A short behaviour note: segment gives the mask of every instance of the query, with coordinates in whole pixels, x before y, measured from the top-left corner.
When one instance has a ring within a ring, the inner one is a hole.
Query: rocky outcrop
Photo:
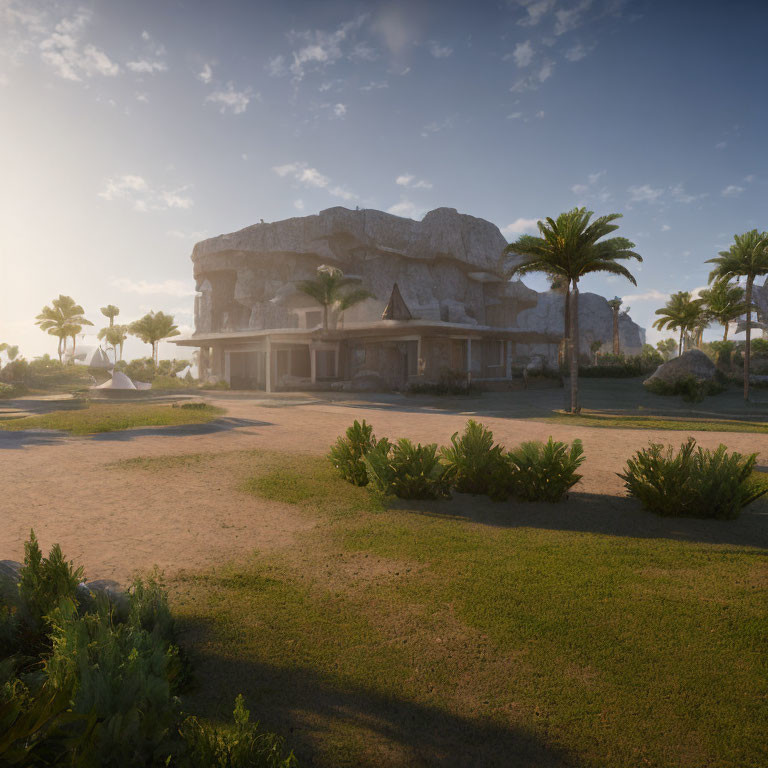
[[[613,311],[604,297],[591,293],[579,293],[579,329],[580,351],[581,355],[590,355],[590,345],[595,341],[601,341],[607,351],[612,351],[613,329]],[[530,328],[553,334],[562,335],[564,327],[564,294],[558,291],[552,290],[538,295],[536,307],[519,312],[517,320],[519,327]],[[645,341],[645,330],[638,325],[625,313],[620,313],[619,318],[619,328],[620,348],[623,353],[629,355],[639,354]]]
[[[680,356],[660,365],[657,369],[643,384],[648,385],[655,381],[661,381],[667,384],[672,384],[680,380],[692,377],[698,381],[705,382],[715,380],[716,366],[705,353],[697,349],[691,349]]]
[[[350,210],[338,207],[325,210],[316,215],[250,226],[240,231],[205,240],[195,245],[192,256],[199,295],[196,301],[196,333],[252,329],[303,327],[305,313],[318,307],[294,287],[297,281],[314,278],[318,265],[329,264],[341,268],[346,274],[360,276],[361,286],[374,296],[345,312],[346,323],[380,320],[396,282],[413,318],[478,325],[507,325],[520,309],[535,303],[535,292],[528,292],[527,302],[509,294],[503,275],[505,266],[517,259],[502,256],[507,241],[493,223],[446,208],[435,209],[418,222],[375,210]]]
[[[413,319],[535,331],[556,338],[563,333],[563,295],[554,291],[538,294],[518,280],[506,281],[504,271],[521,257],[502,255],[507,242],[495,224],[445,207],[428,212],[420,222],[375,210],[351,210],[337,206],[314,215],[255,225],[197,243],[192,254],[198,291],[195,307],[196,334],[256,329],[316,327],[318,305],[296,288],[297,281],[313,279],[320,264],[331,264],[360,279],[360,286],[373,296],[345,312],[344,324],[380,321],[396,283],[403,303]],[[584,292],[580,300],[581,345],[586,355],[595,339],[612,345],[612,311],[603,297]],[[620,316],[621,349],[632,355],[641,352],[645,332],[625,315]],[[339,319],[331,316],[332,326]]]

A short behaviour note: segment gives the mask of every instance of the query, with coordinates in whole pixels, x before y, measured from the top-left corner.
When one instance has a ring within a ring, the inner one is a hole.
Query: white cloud
[[[431,135],[442,131],[451,126],[453,122],[453,117],[449,117],[440,122],[435,121],[424,126],[421,131],[420,135],[424,138],[427,138]]]
[[[91,44],[83,44],[82,38],[91,18],[91,12],[85,9],[80,9],[73,16],[63,19],[55,25],[54,29],[39,45],[42,59],[53,68],[54,72],[61,78],[73,81],[81,81],[84,77],[89,78],[95,75],[114,76],[119,73],[119,66],[111,60],[104,51]]]
[[[555,67],[555,62],[551,60],[546,60],[535,73],[518,79],[512,86],[509,91],[518,93],[530,90],[537,90],[540,85],[553,75]]]
[[[149,99],[148,94],[147,94],[143,92],[135,92],[134,96],[137,101],[144,103],[148,103]]]
[[[592,49],[585,46],[579,43],[566,50],[564,54],[565,58],[573,62],[579,61],[586,57]]]
[[[396,184],[400,186],[407,187],[414,189],[432,189],[432,183],[425,180],[416,180],[414,175],[410,174],[404,174],[396,177]]]
[[[653,203],[657,202],[664,192],[663,188],[653,188],[647,184],[639,186],[633,186],[628,189],[631,203],[638,202],[644,202]]]
[[[516,111],[518,112],[514,112],[507,115],[507,119],[512,120],[522,119],[524,113],[521,111]]]
[[[661,228],[662,233],[663,232],[672,230],[671,229],[671,226],[667,224],[663,224]]]
[[[279,77],[284,75],[287,73],[287,69],[284,55],[278,55],[268,60],[267,69],[271,77]]]
[[[579,4],[569,9],[560,9],[556,11],[555,16],[556,21],[553,33],[557,36],[564,34],[580,26],[583,20],[582,15],[592,6],[592,0],[583,0]]]
[[[725,149],[728,145],[729,144],[725,141],[721,141],[715,144],[715,148],[719,150]]]
[[[133,72],[143,74],[151,74],[158,72],[166,71],[167,67],[166,63],[162,61],[154,61],[143,59],[127,62],[126,67]]]
[[[260,98],[259,94],[253,94],[250,88],[243,90],[236,90],[232,82],[228,82],[225,89],[220,89],[213,92],[206,97],[206,102],[211,102],[219,105],[219,110],[223,115],[228,111],[234,114],[241,114],[245,112],[252,98]]]
[[[389,83],[386,81],[371,81],[367,85],[359,87],[359,90],[364,91],[370,91],[387,88],[389,87]]]
[[[574,194],[579,195],[585,194],[589,189],[588,185],[580,184],[576,184],[571,187],[571,190]]]
[[[518,218],[513,222],[501,228],[501,233],[508,238],[528,233],[538,233],[538,228],[537,224],[540,219],[534,219]]]
[[[512,56],[514,58],[515,64],[519,67],[527,67],[531,62],[533,58],[534,52],[533,46],[530,40],[526,40],[525,42],[516,44]]]
[[[299,184],[307,188],[324,189],[331,195],[347,201],[357,198],[357,195],[340,185],[332,185],[330,178],[324,175],[315,168],[309,166],[305,163],[299,162],[295,162],[273,167],[272,171],[282,178],[291,177]]]
[[[342,103],[338,103],[333,106],[333,111],[334,115],[338,118],[342,118],[346,115],[347,111],[347,107]]]
[[[453,49],[447,46],[444,46],[435,41],[429,41],[427,45],[430,53],[435,59],[446,58],[452,55]]]
[[[543,119],[545,116],[545,111],[541,110],[536,113],[536,117],[539,119]]]
[[[653,301],[660,302],[665,302],[669,299],[670,295],[669,293],[664,293],[655,289],[650,290],[642,293],[634,294],[630,294],[620,297],[624,303],[631,302]]]
[[[211,82],[213,75],[212,67],[209,63],[205,63],[200,71],[197,75],[198,79],[205,84],[209,84]]]
[[[373,48],[363,41],[355,45],[349,54],[348,58],[353,61],[376,61],[379,57],[378,52]]]
[[[736,197],[740,195],[744,192],[744,187],[736,185],[728,185],[721,191],[721,195],[727,197]]]
[[[293,205],[297,210],[302,211],[304,210],[305,206],[304,202],[301,198],[297,198],[299,199],[294,200]]]
[[[404,199],[399,202],[391,206],[387,210],[388,213],[398,216],[412,218],[417,218],[418,215],[422,213],[422,209],[418,208],[414,203],[406,199]]]
[[[125,175],[108,179],[98,196],[108,201],[124,200],[131,203],[134,210],[142,212],[172,209],[190,209],[194,203],[192,199],[184,194],[186,187],[175,189],[155,189],[141,176],[134,174]]]
[[[135,293],[141,295],[165,295],[177,297],[195,296],[194,282],[188,281],[173,280],[171,279],[160,282],[151,283],[144,280],[140,280],[136,281],[129,278],[115,278],[111,281],[111,285],[127,293]]]
[[[537,26],[545,16],[551,11],[555,4],[554,0],[518,0],[518,4],[524,7],[526,15],[517,22],[522,26]]]
[[[694,195],[687,193],[682,183],[677,183],[669,188],[669,192],[675,202],[687,204],[706,197],[707,193],[696,195]]]
[[[344,57],[343,45],[358,31],[368,17],[364,14],[344,23],[331,33],[321,30],[308,30],[301,32],[291,31],[289,38],[297,47],[290,53],[291,63],[287,65],[285,57],[281,55],[270,60],[268,67],[271,75],[280,76],[290,71],[296,81],[303,79],[307,71],[321,69],[339,60]],[[357,56],[368,49],[358,45],[351,52]]]

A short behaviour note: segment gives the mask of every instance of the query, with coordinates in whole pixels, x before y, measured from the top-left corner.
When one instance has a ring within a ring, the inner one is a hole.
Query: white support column
[[[316,349],[313,345],[310,348],[310,356],[311,378],[311,383],[314,384],[316,383],[316,375],[317,371],[316,358]]]
[[[334,374],[335,378],[339,378],[339,368],[340,346],[340,342],[337,342],[335,349],[335,363]]]
[[[225,349],[224,356],[224,379],[226,380],[227,384],[231,385],[231,364],[230,351]]]
[[[272,392],[272,353],[270,337],[266,335],[265,340],[265,390],[268,394]]]
[[[416,374],[419,376],[423,374],[423,367],[424,369],[422,358],[422,337],[418,335],[417,342],[417,351],[416,370]]]
[[[472,350],[472,342],[471,338],[467,338],[466,343],[466,361],[467,375],[470,376],[471,374]]]
[[[505,341],[505,362],[506,378],[511,380],[512,376],[512,341]]]

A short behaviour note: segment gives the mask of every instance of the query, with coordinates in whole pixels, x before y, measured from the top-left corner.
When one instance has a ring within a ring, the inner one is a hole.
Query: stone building
[[[446,208],[432,210],[419,222],[374,210],[349,210],[337,206],[314,215],[255,225],[197,243],[192,254],[196,284],[195,331],[190,337],[175,339],[173,343],[200,348],[201,377],[226,380],[234,388],[252,388],[270,391],[355,382],[401,388],[418,381],[434,381],[445,375],[503,385],[534,358],[554,363],[562,333],[562,297],[552,292],[541,294],[502,276],[514,258],[502,256],[507,242],[495,224]],[[296,287],[298,281],[314,279],[320,265],[331,265],[356,278],[372,296],[342,313],[331,311],[328,329],[323,328],[322,307]],[[593,297],[604,304],[604,341],[611,339],[611,311],[604,298]],[[643,331],[630,322],[627,347],[640,347]],[[589,345],[595,324],[587,316],[582,322],[581,336]]]

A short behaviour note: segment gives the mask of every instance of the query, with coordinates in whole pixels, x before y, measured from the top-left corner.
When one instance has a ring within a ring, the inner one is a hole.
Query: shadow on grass
[[[39,429],[35,430],[0,431],[0,449],[18,449],[43,445],[63,445],[71,438],[107,442],[124,442],[143,437],[178,437],[207,435],[239,429],[272,426],[270,422],[239,418],[225,418],[203,423],[159,426],[137,427],[113,431],[71,436],[65,431]]]
[[[526,527],[540,529],[598,534],[618,537],[666,539],[711,544],[725,544],[760,548],[768,550],[768,500],[762,498],[747,507],[736,520],[722,520],[662,517],[645,511],[637,500],[625,497],[577,492],[573,492],[566,501],[557,504],[528,502],[494,502],[485,497],[456,494],[453,499],[446,501],[411,502],[400,500],[389,502],[392,508],[415,513],[463,520],[499,527]]]
[[[218,719],[229,718],[235,696],[242,692],[254,718],[264,727],[285,737],[288,747],[294,750],[301,765],[334,768],[342,766],[397,766],[447,768],[578,768],[580,762],[561,749],[547,743],[531,730],[494,722],[489,719],[456,714],[431,704],[411,701],[399,696],[325,678],[315,670],[301,666],[279,667],[240,658],[227,658],[193,648],[189,652],[195,671],[195,690],[183,698],[185,707],[197,715]],[[198,641],[210,633],[201,623],[185,621],[179,624],[182,645],[187,645],[190,635]]]

